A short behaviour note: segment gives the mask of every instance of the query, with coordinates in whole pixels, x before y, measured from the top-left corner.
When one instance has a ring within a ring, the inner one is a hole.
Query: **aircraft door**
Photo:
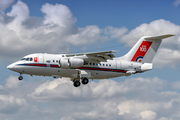
[[[38,73],[40,75],[44,75],[45,74],[44,71],[45,73],[44,60],[44,56],[42,55],[38,55],[38,63],[39,65],[36,69],[36,73]]]
[[[44,59],[43,55],[39,55],[38,58],[39,58],[38,63],[44,63]]]

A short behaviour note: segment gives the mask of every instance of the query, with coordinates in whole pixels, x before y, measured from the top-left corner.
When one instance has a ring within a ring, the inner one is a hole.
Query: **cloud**
[[[43,18],[39,17],[33,17],[29,16],[29,9],[26,3],[19,0],[16,4],[12,6],[12,9],[9,13],[5,14],[1,11],[0,18],[0,48],[1,52],[0,57],[1,60],[6,60],[10,58],[16,59],[22,57],[22,55],[26,55],[30,53],[44,52],[51,53],[67,53],[69,50],[71,45],[87,45],[93,44],[98,41],[103,40],[101,34],[101,29],[94,25],[90,26],[86,26],[85,28],[78,28],[75,24],[77,20],[73,15],[68,7],[64,5],[60,4],[56,4],[54,5],[46,3],[46,4],[42,6],[41,10],[44,15]]]
[[[102,39],[103,37],[101,36],[101,32],[100,28],[97,27],[99,26],[95,26],[96,25],[92,26],[87,26],[84,28],[78,28],[78,32],[77,34],[73,34],[69,36],[68,36],[66,40],[70,43],[74,45],[84,45],[91,44],[97,42],[97,41]]]
[[[172,88],[175,89],[180,89],[180,81],[177,81],[172,83]]]
[[[0,5],[0,11],[2,11],[9,7],[14,1],[15,0],[1,0]]]
[[[119,39],[126,33],[128,32],[128,29],[125,27],[120,28],[116,28],[111,26],[109,26],[105,28],[104,31],[105,35],[109,36],[110,38]]]
[[[120,38],[120,42],[125,42],[127,46],[131,46],[131,47],[143,36],[154,36],[167,34],[171,34],[175,35],[179,37],[180,27],[179,25],[174,25],[176,24],[169,22],[171,21],[167,21],[163,19],[158,19],[160,20],[156,20],[149,23],[150,24],[144,23],[132,30],[127,34],[123,35],[121,39]],[[173,39],[172,41],[172,38],[170,42],[167,43],[174,44],[179,40]]]
[[[18,78],[15,76],[11,76],[7,79],[6,86],[9,88],[15,88],[19,86],[20,82],[21,81],[15,80]]]
[[[16,76],[10,76],[6,83],[2,88],[0,92],[0,103],[3,107],[0,108],[1,119],[14,119],[27,118],[36,120],[40,119],[44,119],[77,120],[82,120],[86,119],[88,120],[99,119],[110,120],[108,119],[119,120],[119,119],[126,120],[154,120],[152,119],[162,120],[180,118],[179,113],[180,100],[179,99],[180,94],[176,92],[166,90],[169,88],[169,84],[171,88],[171,83],[167,83],[167,81],[156,77],[152,78],[142,78],[142,77],[126,79],[122,81],[105,80],[95,81],[97,82],[92,81],[87,85],[82,85],[76,89],[73,85],[70,79],[59,79],[49,80],[45,79],[39,80],[39,76],[37,80],[27,80],[21,81],[21,84],[15,84],[16,88],[11,86],[14,81],[18,81]],[[7,87],[8,84],[11,87]]]
[[[2,50],[6,51],[7,47],[7,45],[11,46],[11,49],[7,50],[9,52],[5,52],[0,56],[4,56],[6,53],[9,57],[13,50],[14,51],[21,53],[20,54],[33,52],[38,51],[48,52],[58,51],[62,51],[59,49],[64,49],[67,45],[63,38],[66,35],[71,33],[72,29],[72,24],[74,24],[74,19],[72,16],[72,14],[69,9],[65,6],[60,4],[55,5],[45,4],[42,8],[42,12],[46,14],[44,19],[32,17],[29,16],[29,9],[27,5],[21,1],[19,1],[14,5],[13,5],[12,9],[8,14],[7,12],[7,16],[15,18],[7,25],[1,24],[0,23],[2,29],[0,31],[3,31],[1,32],[1,36]],[[57,14],[53,15],[50,13],[53,12]],[[44,23],[42,24],[38,23],[40,22]],[[47,12],[47,11],[51,11],[52,12]],[[34,27],[29,27],[29,26],[33,26]],[[66,48],[65,51],[67,50]]]
[[[140,113],[140,114],[143,120],[155,120],[157,114],[155,112],[148,110],[146,110]]]
[[[46,3],[46,4],[42,6],[41,11],[45,14],[44,18],[46,19],[42,22],[44,22],[44,24],[56,24],[60,27],[65,28],[69,26],[73,26],[71,25],[73,24],[77,21],[76,20],[73,16],[70,10],[67,6],[60,4],[53,5],[48,3]]]
[[[173,3],[173,5],[177,7],[178,5],[179,7],[180,1],[180,0],[175,0]]]
[[[179,48],[180,42],[180,26],[170,22],[163,19],[159,19],[151,22],[149,24],[145,23],[144,23],[132,30],[126,34],[125,34],[119,38],[121,43],[122,42],[126,44],[126,45],[131,47],[143,36],[154,36],[168,34],[172,34],[176,36],[169,38],[163,40],[159,50],[157,53],[153,62],[155,64],[154,67],[158,67],[169,66],[173,67],[179,64],[179,60],[180,52],[179,54],[180,46]],[[163,62],[162,60],[163,57]]]
[[[26,105],[26,103],[25,99],[21,98],[17,98],[13,96],[7,95],[0,95],[0,102],[1,108],[0,109],[0,113],[11,114],[16,112],[22,107]]]
[[[161,48],[163,49],[160,49],[155,57],[153,63],[154,61],[154,66],[159,67],[169,66],[173,68],[177,68],[177,64],[179,64],[180,54],[179,50],[174,50],[165,48]]]
[[[87,85],[88,86],[83,86],[77,89],[73,87],[73,83],[68,79],[56,79],[52,81],[47,81],[47,82],[39,86],[33,93],[28,95],[28,96],[34,98],[32,99],[50,100],[70,100],[71,102],[71,99],[92,100],[98,98],[98,97],[107,98],[114,96],[119,95],[125,94],[128,90],[127,88],[114,81],[110,80],[105,80],[98,82],[100,83],[91,82],[91,86]],[[71,89],[67,89],[70,87],[71,87],[73,88]],[[105,89],[108,87],[110,89]]]
[[[160,103],[154,103],[144,102],[136,100],[129,100],[131,101],[126,101],[119,104],[118,107],[119,111],[119,115],[130,114],[132,114],[133,117],[137,119],[142,118],[144,120],[154,120],[156,116],[156,113],[152,111],[149,111],[152,110],[153,110],[157,109],[160,105],[161,107]],[[149,109],[150,109],[151,110],[147,110]]]
[[[28,95],[31,98],[41,100],[70,100],[71,102],[71,99],[88,100],[93,100],[99,98],[108,98],[125,95],[126,94],[129,92],[136,92],[134,93],[148,89],[153,89],[162,90],[165,85],[166,87],[166,83],[160,79],[156,77],[154,78],[145,78],[147,79],[141,78],[136,78],[128,79],[124,82],[118,82],[111,80],[104,80],[100,81],[97,83],[92,81],[90,84],[90,85],[83,86],[83,85],[77,89],[74,87],[73,86],[72,88],[73,84],[69,79],[56,79],[52,81],[48,81],[45,83],[36,88],[36,89],[33,93]],[[136,91],[134,90],[136,87]],[[71,87],[71,89],[67,89],[70,88]],[[133,89],[130,88],[132,87]]]
[[[57,79],[52,81],[48,81],[38,86],[34,92],[28,95],[29,98],[40,101],[54,101],[58,102],[59,101],[64,103],[64,101],[68,102],[69,111],[73,111],[76,107],[76,112],[69,112],[72,114],[64,114],[62,119],[70,119],[80,120],[85,119],[89,120],[96,119],[121,119],[125,120],[134,119],[140,119],[144,120],[169,118],[174,114],[174,110],[170,113],[166,114],[169,110],[175,109],[176,109],[174,103],[179,104],[179,100],[173,99],[168,96],[173,96],[174,98],[178,98],[179,94],[175,94],[170,92],[162,93],[157,91],[166,89],[167,82],[156,77],[154,78],[135,78],[127,79],[122,82],[118,82],[110,80],[102,80],[98,82],[90,82],[88,85],[79,87],[78,89],[73,87],[72,82],[66,80],[69,79]],[[79,104],[87,104],[80,107]],[[63,109],[63,107],[68,107],[65,105],[60,107]],[[76,103],[74,106],[74,101]],[[113,118],[112,116],[113,113]]]

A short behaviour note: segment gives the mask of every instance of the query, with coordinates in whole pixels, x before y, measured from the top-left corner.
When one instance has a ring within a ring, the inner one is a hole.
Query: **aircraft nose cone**
[[[9,64],[11,65],[7,66],[7,69],[12,70],[13,70],[14,66],[13,64]]]

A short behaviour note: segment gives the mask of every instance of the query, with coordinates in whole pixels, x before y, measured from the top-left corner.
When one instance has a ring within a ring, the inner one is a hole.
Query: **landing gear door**
[[[44,63],[43,55],[39,55],[38,57],[39,59],[38,58],[38,63]]]

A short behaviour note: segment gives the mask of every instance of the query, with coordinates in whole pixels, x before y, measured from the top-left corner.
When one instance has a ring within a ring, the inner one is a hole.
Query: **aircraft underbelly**
[[[36,75],[44,76],[48,76],[57,75],[61,77],[68,77],[72,75],[73,74],[77,74],[78,71],[74,69],[65,69],[57,68],[43,67],[28,66],[26,66],[25,74]]]
[[[114,72],[104,71],[91,71],[92,76],[90,77],[93,79],[104,79],[117,77],[126,75],[125,74],[125,73]]]
[[[78,69],[66,69],[56,68],[42,67],[38,67],[26,66],[25,74],[36,75],[44,76],[48,76],[57,75],[61,77],[71,77],[73,78],[77,77],[78,73]],[[106,71],[90,70],[85,70],[87,71],[92,74],[91,75],[91,76],[87,78],[92,79],[103,79],[116,77],[123,76],[126,74],[124,73],[114,72],[110,71]]]

